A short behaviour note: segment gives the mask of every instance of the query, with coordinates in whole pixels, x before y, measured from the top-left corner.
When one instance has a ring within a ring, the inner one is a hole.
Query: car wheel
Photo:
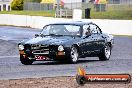
[[[32,65],[33,61],[28,58],[26,58],[20,57],[20,60],[22,64],[27,65]]]
[[[111,48],[109,44],[106,44],[99,56],[99,60],[102,61],[109,60],[109,59],[111,55]]]
[[[71,49],[70,56],[70,62],[73,63],[77,63],[79,54],[78,55],[78,51],[77,48],[73,46]]]

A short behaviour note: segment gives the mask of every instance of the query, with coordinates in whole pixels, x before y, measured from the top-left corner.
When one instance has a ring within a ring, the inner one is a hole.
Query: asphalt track
[[[42,61],[34,62],[33,65],[27,65],[29,66],[23,65],[21,64],[19,60],[19,56],[17,47],[17,43],[23,40],[23,39],[27,39],[32,37],[35,35],[33,34],[39,33],[40,30],[28,28],[10,27],[6,26],[0,26],[0,80],[14,79],[25,78],[33,78],[46,77],[65,76],[75,76],[77,73],[77,68],[80,67],[80,66],[85,68],[87,73],[89,74],[96,73],[107,74],[126,73],[132,73],[132,36],[115,36],[115,45],[112,51],[112,53],[111,57],[109,61],[99,61],[97,57],[80,58],[78,64],[67,64],[55,62],[48,62]]]

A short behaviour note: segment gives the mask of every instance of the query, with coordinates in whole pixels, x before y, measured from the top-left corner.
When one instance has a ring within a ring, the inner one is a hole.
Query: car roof
[[[70,22],[63,22],[53,23],[49,25],[68,25],[66,24],[73,25],[79,25],[80,26],[91,23],[93,22],[88,22],[76,21],[72,21]]]

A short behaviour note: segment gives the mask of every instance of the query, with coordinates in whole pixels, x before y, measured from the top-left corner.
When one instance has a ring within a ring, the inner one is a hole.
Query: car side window
[[[92,34],[91,33],[90,26],[88,25],[84,25],[83,28],[83,36],[87,36]]]
[[[93,24],[90,24],[90,29],[92,34],[99,34],[100,32],[99,28],[97,28],[99,27]]]

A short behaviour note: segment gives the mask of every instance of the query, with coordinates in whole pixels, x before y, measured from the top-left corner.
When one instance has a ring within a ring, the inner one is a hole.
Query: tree
[[[11,9],[14,10],[23,10],[23,8],[24,0],[13,0],[11,4]]]

